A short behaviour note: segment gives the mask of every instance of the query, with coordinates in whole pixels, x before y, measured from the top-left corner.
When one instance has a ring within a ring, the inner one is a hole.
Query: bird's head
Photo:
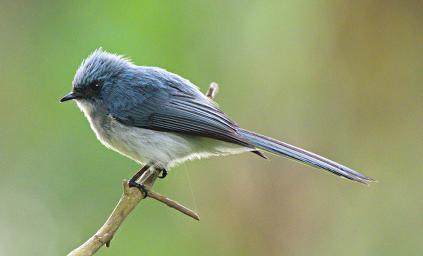
[[[81,64],[76,73],[72,83],[72,91],[59,100],[63,102],[71,100],[76,100],[78,104],[91,105],[95,105],[99,103],[109,94],[114,90],[119,89],[128,77],[127,72],[132,69],[134,66],[131,61],[119,55],[112,54],[105,51],[100,48],[91,53]]]

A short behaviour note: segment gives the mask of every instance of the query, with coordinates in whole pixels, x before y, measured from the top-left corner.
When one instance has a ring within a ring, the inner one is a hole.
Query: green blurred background
[[[271,1],[27,1],[0,1],[0,203],[0,255],[64,255],[92,235],[105,220],[121,195],[121,180],[129,177],[139,168],[135,163],[107,149],[98,142],[84,117],[74,104],[59,104],[58,99],[70,90],[74,73],[82,60],[97,47],[129,56],[138,64],[164,67],[191,80],[204,91],[213,80],[222,86],[216,100],[224,111],[242,126],[308,149],[345,164],[379,180],[369,187],[347,181],[279,157],[266,161],[252,154],[217,158],[187,163],[172,170],[167,178],[156,183],[155,190],[178,200],[198,211],[203,219],[198,223],[150,199],[137,208],[120,229],[109,249],[102,249],[97,255],[421,255],[423,251],[423,174],[422,170],[423,78],[423,6],[421,1],[276,0]]]

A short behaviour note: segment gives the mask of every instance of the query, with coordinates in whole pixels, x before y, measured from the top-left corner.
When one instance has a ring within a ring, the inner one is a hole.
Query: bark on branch
[[[68,256],[89,256],[95,254],[103,245],[110,246],[110,243],[113,237],[125,219],[144,198],[144,194],[137,188],[129,187],[128,183],[125,179],[123,182],[123,193],[115,208],[109,217],[100,229],[90,238],[80,246],[69,253]],[[157,178],[160,174],[158,170],[153,167],[144,173],[139,180],[149,191],[146,198],[150,197],[195,219],[199,221],[199,215],[190,209],[169,198],[151,190]],[[206,95],[208,97],[213,100],[216,95],[218,90],[218,85],[215,83],[211,83]]]

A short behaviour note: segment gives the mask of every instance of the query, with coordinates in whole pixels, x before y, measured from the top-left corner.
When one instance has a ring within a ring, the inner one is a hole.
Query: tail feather
[[[291,158],[312,166],[323,169],[342,177],[355,181],[366,184],[370,182],[375,180],[349,168],[340,164],[308,151],[280,141],[256,133],[241,129],[240,134],[256,147],[273,153]]]

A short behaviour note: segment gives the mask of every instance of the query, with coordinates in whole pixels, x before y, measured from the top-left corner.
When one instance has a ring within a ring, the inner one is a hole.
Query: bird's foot
[[[159,176],[157,177],[161,179],[162,179],[166,177],[168,173],[169,172],[165,169],[163,168],[159,171],[161,171]]]
[[[145,185],[137,183],[135,180],[131,179],[128,183],[129,187],[134,187],[139,189],[144,196],[143,198],[146,198],[148,195],[149,191],[146,187]]]

